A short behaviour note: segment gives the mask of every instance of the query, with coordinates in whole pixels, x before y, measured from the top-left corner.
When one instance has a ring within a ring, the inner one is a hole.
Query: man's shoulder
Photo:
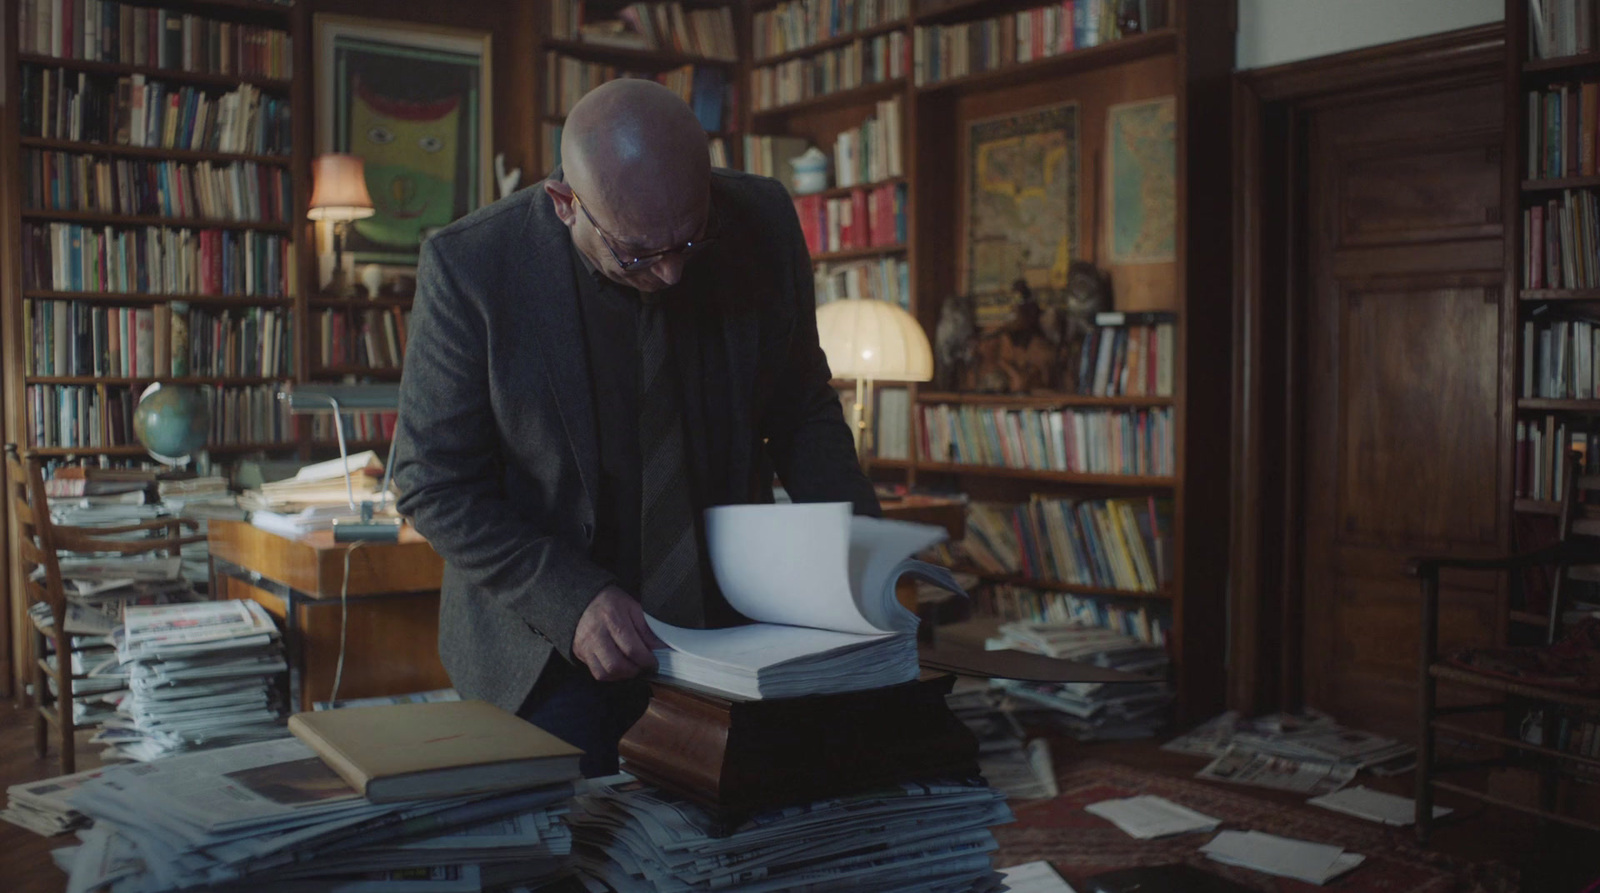
[[[713,168],[713,189],[730,201],[748,206],[759,211],[769,211],[773,209],[787,209],[792,205],[787,190],[775,179],[725,168]]]
[[[496,249],[497,243],[519,232],[530,223],[530,219],[538,210],[537,204],[545,196],[542,181],[469,213],[435,232],[429,239],[441,248],[448,245],[452,251],[475,248]]]

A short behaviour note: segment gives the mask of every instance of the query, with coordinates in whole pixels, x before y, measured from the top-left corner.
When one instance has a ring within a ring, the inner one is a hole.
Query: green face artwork
[[[377,213],[353,224],[361,235],[372,242],[405,248],[418,245],[422,230],[447,224],[454,216],[460,99],[456,97],[424,103],[386,98],[358,81],[352,99],[350,118],[351,151],[364,157],[366,182]]]

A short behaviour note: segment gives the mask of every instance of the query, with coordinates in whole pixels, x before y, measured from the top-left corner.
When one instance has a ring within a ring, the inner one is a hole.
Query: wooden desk
[[[437,655],[439,592],[444,562],[421,535],[406,527],[397,543],[369,542],[360,544],[334,543],[330,530],[292,539],[235,521],[213,521],[208,525],[214,598],[247,598],[258,602],[281,621],[290,671],[289,698],[295,710],[310,710],[313,702],[330,698],[341,648],[341,589],[345,583],[345,559],[349,556],[349,578],[345,603],[344,666],[338,694],[341,699],[389,695],[450,687],[450,681]]]

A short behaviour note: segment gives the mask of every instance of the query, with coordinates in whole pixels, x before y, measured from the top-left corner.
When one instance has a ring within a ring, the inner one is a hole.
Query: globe
[[[176,464],[189,455],[203,448],[207,441],[211,422],[209,401],[199,387],[155,384],[144,392],[133,412],[133,427],[136,438],[156,458],[170,464]]]

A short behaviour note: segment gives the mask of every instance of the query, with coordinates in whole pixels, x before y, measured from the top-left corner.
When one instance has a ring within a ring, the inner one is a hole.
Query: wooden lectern
[[[774,700],[748,700],[675,682],[653,681],[651,706],[620,742],[619,752],[628,773],[693,801],[734,823],[749,812],[848,794],[903,781],[977,776],[977,738],[949,709],[944,698],[954,685],[953,675],[925,673],[918,680],[882,689]]]

